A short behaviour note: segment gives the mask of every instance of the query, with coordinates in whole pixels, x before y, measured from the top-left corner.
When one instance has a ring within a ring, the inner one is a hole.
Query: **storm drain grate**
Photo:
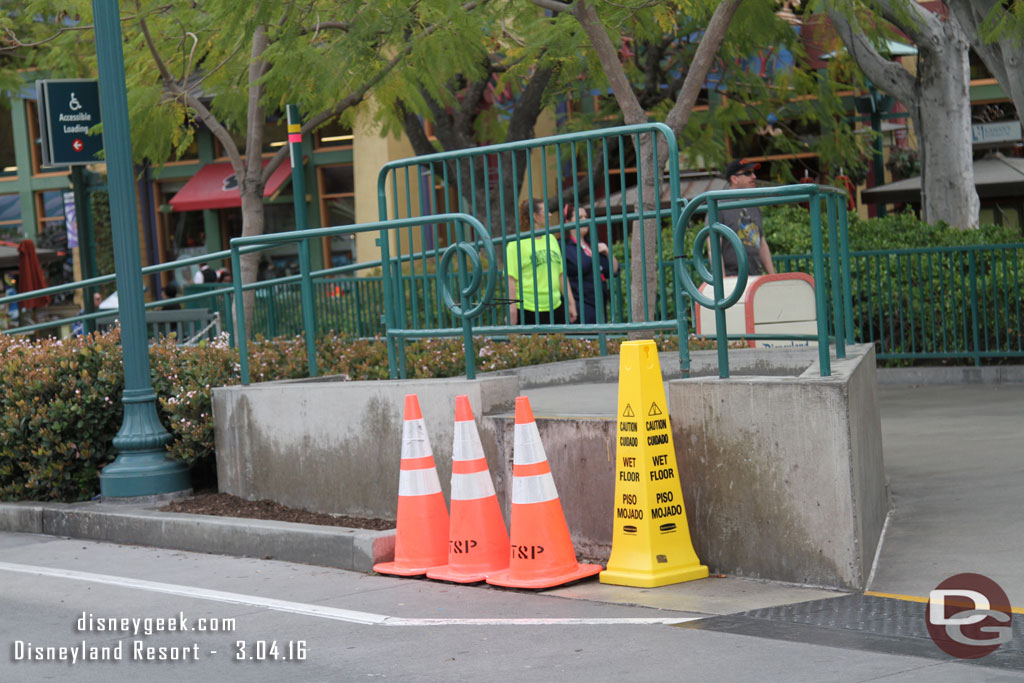
[[[925,618],[926,603],[857,594],[760,609],[680,624],[678,628],[689,628],[892,654],[916,656],[947,661],[953,660],[935,645],[928,635]],[[1013,638],[990,655],[977,659],[956,661],[1003,669],[1024,671],[1024,615],[1015,614],[1012,626]]]

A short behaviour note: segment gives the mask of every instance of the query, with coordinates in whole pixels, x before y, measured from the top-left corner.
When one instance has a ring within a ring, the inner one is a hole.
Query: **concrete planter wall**
[[[291,381],[216,388],[213,400],[219,490],[252,500],[267,498],[283,504],[313,511],[395,520],[405,394],[417,393],[444,493],[449,497],[455,396],[468,393],[472,407],[486,413],[512,409],[518,385],[512,376],[471,381],[456,378],[397,382]],[[484,442],[491,469],[500,473],[495,445]]]
[[[845,361],[833,360],[833,377],[819,378],[813,352],[737,352],[733,379],[711,377],[669,380],[667,396],[691,534],[700,559],[716,572],[833,587],[864,587],[887,510],[873,350],[855,346]],[[264,498],[316,511],[391,519],[395,518],[404,395],[418,393],[445,495],[449,494],[454,396],[469,394],[495,485],[508,521],[513,455],[513,403],[522,386],[563,385],[565,381],[614,381],[618,358],[574,362],[518,375],[506,372],[471,381],[459,379],[358,382],[331,381],[327,378],[214,389],[214,410],[220,490],[250,499]],[[615,385],[602,388],[610,397],[609,414],[585,418],[537,414],[537,422],[578,554],[602,560],[610,553],[615,466]],[[573,386],[563,386],[565,408],[574,404]],[[673,356],[662,354],[662,365],[670,369]],[[695,353],[695,367],[709,362]]]
[[[873,348],[856,347],[846,360],[832,360],[833,377],[820,378],[816,364],[799,377],[739,377],[726,380],[700,378],[670,382],[669,395],[674,439],[692,535],[698,555],[710,565],[732,574],[826,586],[864,588],[889,506],[885,484]]]

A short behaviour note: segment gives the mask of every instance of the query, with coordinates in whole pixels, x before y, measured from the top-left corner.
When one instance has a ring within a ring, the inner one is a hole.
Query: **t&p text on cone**
[[[578,563],[550,468],[528,398],[522,395],[516,399],[510,545],[511,552],[509,570],[487,575],[487,583],[507,587],[537,589],[560,585],[595,575],[603,568],[599,565]]]
[[[455,422],[453,440],[450,525],[447,565],[434,568],[427,572],[427,578],[458,583],[482,582],[489,574],[509,568],[509,538],[468,397],[460,394],[456,399]]]

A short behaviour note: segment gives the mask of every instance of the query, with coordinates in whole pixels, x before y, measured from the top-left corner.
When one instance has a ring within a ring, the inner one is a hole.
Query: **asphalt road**
[[[870,652],[856,647],[814,644],[800,638],[750,636],[696,628],[698,614],[514,591],[374,576],[275,561],[226,557],[17,534],[0,534],[0,640],[6,653],[0,660],[0,681],[226,681],[680,681],[859,681],[918,682],[1019,680],[1020,672],[967,664],[949,659]],[[76,647],[113,657],[119,644],[122,661],[49,661]],[[159,657],[183,657],[185,661],[161,661]]]

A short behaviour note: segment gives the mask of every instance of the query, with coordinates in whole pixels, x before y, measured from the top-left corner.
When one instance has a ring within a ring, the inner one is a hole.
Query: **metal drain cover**
[[[938,648],[929,637],[926,625],[926,603],[858,594],[754,610],[699,620],[676,626],[682,628],[706,630],[889,654],[916,656],[945,661],[953,659]],[[1024,671],[1024,615],[1015,615],[1012,626],[1013,638],[989,656],[954,661],[1010,670]]]

